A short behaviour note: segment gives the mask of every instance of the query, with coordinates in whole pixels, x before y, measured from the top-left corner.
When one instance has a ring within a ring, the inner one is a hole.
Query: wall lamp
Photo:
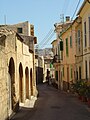
[[[89,4],[90,4],[90,0],[87,0]]]
[[[60,63],[60,60],[63,60],[58,57],[60,56],[56,54],[55,56],[54,54],[53,63]]]
[[[77,16],[76,22],[79,23],[81,23],[82,19],[80,16]]]

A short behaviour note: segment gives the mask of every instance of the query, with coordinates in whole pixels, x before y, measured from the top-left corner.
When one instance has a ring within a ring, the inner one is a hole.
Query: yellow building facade
[[[63,90],[67,91],[68,90],[70,89],[70,82],[71,84],[74,80],[75,82],[75,70],[76,72],[75,61],[76,50],[75,35],[75,26],[74,22],[69,26],[68,27],[64,32],[62,32],[61,36],[63,43],[63,60],[61,61],[62,71],[61,69],[62,73],[62,77],[63,85]]]
[[[85,0],[82,5],[77,14],[79,17],[80,18],[82,19],[82,33],[83,47],[82,45],[83,49],[83,71],[82,78],[88,80],[90,80],[90,2],[89,4],[88,0]]]

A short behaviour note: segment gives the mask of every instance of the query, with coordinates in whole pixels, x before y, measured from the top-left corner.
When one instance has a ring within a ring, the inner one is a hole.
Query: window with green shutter
[[[72,49],[72,36],[70,36],[70,46]]]
[[[88,18],[89,22],[88,20],[89,24],[89,47],[90,45],[90,17]]]
[[[56,71],[55,74],[56,79],[58,82],[58,71]]]
[[[71,69],[71,80],[72,78],[72,67]]]
[[[87,47],[87,31],[86,24],[86,20],[84,23],[84,46]]]
[[[51,62],[50,64],[50,68],[53,68],[53,64]]]
[[[63,78],[64,76],[64,66],[63,68]]]
[[[66,38],[66,56],[68,56],[68,38]]]
[[[63,41],[60,41],[60,51],[63,51]]]

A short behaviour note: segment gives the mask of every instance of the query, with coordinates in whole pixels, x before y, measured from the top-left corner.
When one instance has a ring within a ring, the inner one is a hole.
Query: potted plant
[[[87,86],[86,82],[82,82],[81,86],[79,90],[79,95],[81,96],[81,100],[84,102],[87,102],[87,95],[86,97],[87,90]]]
[[[83,80],[77,80],[79,81],[75,81],[77,82],[73,84],[73,88],[76,93],[78,94],[78,98],[81,100],[86,102],[87,101],[86,94],[87,86],[87,82]]]
[[[88,85],[87,88],[87,92],[86,93],[88,105],[90,108],[90,85]]]

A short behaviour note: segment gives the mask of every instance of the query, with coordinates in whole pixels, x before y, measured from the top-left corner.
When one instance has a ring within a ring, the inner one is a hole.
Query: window
[[[77,31],[75,34],[75,44],[77,47]]]
[[[17,28],[17,32],[19,33],[22,33],[22,28]]]
[[[85,61],[85,67],[86,79],[88,78],[87,71],[87,61]]]
[[[72,67],[71,69],[71,80],[72,78]]]
[[[68,38],[66,38],[66,56],[68,56]]]
[[[78,71],[76,71],[76,78],[78,81]]]
[[[60,41],[60,51],[63,51],[63,41]]]
[[[89,61],[89,81],[90,79],[90,59]]]
[[[53,68],[53,64],[51,62],[50,64],[50,68]]]
[[[57,54],[57,48],[55,48],[55,54]]]
[[[86,30],[86,20],[84,23],[84,39],[85,47],[87,47],[87,41]]]
[[[89,18],[89,47],[90,45],[90,16]]]
[[[63,68],[63,78],[64,76],[64,66]]]
[[[56,71],[55,74],[56,79],[58,82],[58,71]]]
[[[79,68],[79,79],[81,79],[81,65]]]
[[[70,46],[72,49],[72,36],[70,36]]]
[[[80,51],[80,30],[78,30],[77,39],[78,50]]]

